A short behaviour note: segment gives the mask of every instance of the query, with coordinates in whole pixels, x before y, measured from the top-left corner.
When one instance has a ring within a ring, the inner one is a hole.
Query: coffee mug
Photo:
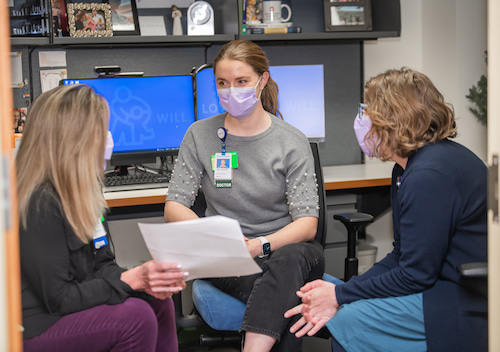
[[[292,13],[290,6],[286,4],[282,4],[281,1],[267,1],[263,0],[263,23],[268,24],[279,24],[283,22],[287,22],[291,19]],[[288,14],[286,18],[282,18],[281,14],[283,8],[286,8]]]

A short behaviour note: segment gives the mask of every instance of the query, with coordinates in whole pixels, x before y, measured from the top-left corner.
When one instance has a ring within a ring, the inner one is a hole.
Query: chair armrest
[[[365,213],[344,213],[340,214],[334,214],[334,219],[338,220],[345,224],[356,224],[361,223],[361,224],[365,223],[369,223],[374,221],[374,217],[372,215]]]
[[[458,270],[462,277],[481,277],[486,278],[488,274],[488,270],[487,263],[485,262],[475,262],[473,263],[465,263],[458,266]]]

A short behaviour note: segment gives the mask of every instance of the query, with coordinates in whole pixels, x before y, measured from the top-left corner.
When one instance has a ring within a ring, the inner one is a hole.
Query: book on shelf
[[[290,22],[284,22],[277,24],[272,24],[262,23],[258,22],[260,23],[250,23],[246,24],[246,28],[263,28],[282,27],[292,27],[294,23]]]
[[[240,32],[243,34],[245,34],[246,30],[246,8],[245,10],[246,4],[246,0],[238,0],[238,10],[240,15],[239,18],[239,24]]]
[[[247,28],[246,31],[247,34],[270,34],[291,33],[301,33],[301,27],[299,26],[293,26],[291,27],[276,27],[254,28]]]

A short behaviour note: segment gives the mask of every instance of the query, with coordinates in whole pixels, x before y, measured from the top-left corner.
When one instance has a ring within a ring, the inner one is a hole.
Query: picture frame
[[[52,8],[53,26],[53,32],[55,36],[69,36],[69,29],[67,13],[65,0],[52,0],[51,3]]]
[[[13,110],[13,133],[23,133],[26,121],[27,113],[27,108],[16,108],[14,109]]]
[[[105,3],[68,3],[67,6],[69,31],[71,37],[103,37],[113,36],[110,6]]]
[[[352,0],[324,0],[325,32],[340,31],[372,31],[371,0],[350,1]]]
[[[110,6],[111,16],[113,35],[140,35],[140,31],[137,8],[135,0],[107,0]]]

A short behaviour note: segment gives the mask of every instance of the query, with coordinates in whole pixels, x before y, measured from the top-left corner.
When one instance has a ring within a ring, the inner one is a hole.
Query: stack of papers
[[[190,272],[187,280],[201,278],[212,278],[251,275],[262,271],[249,254],[241,228],[238,221],[224,216],[212,216],[199,219],[161,224],[139,223],[138,225],[152,258],[157,262],[175,262],[181,264],[182,270]]]

